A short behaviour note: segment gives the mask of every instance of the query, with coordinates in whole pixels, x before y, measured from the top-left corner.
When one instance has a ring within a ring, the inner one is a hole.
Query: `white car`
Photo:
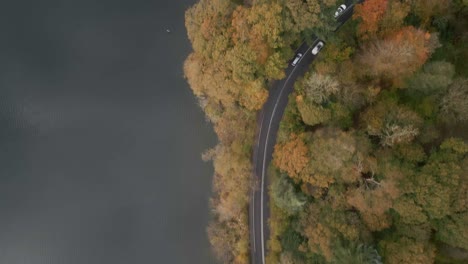
[[[314,47],[311,52],[312,52],[313,55],[317,55],[322,48],[324,47],[324,43],[321,41],[319,41]]]
[[[335,12],[334,17],[337,18],[339,16],[346,10],[347,6],[344,4],[342,4],[342,6],[341,4]]]
[[[302,53],[297,53],[296,57],[294,59],[291,64],[292,66],[296,66],[298,62],[299,62],[303,55]]]

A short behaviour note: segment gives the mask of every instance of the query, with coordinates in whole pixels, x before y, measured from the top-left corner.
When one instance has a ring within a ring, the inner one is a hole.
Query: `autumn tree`
[[[266,88],[264,83],[260,80],[255,80],[245,84],[244,89],[242,89],[242,94],[239,99],[239,103],[246,108],[250,110],[260,110],[263,105],[266,101],[268,96],[268,92]]]
[[[216,255],[219,259],[225,262],[229,262],[234,259],[233,252],[234,252],[232,247],[235,243],[235,239],[230,236],[231,234],[229,233],[227,228],[221,226],[221,222],[212,222],[209,226],[207,230],[209,239],[211,244],[217,246],[213,247],[213,248]]]
[[[382,182],[371,183],[377,185],[374,189],[365,189],[369,187],[360,186],[360,188],[350,191],[347,196],[347,202],[359,211],[363,220],[371,231],[378,231],[386,228],[391,225],[391,219],[387,211],[393,206],[393,200],[398,196],[398,192],[393,191],[394,187],[388,187],[383,183]]]
[[[404,236],[395,241],[383,241],[381,244],[384,254],[385,263],[394,264],[418,264],[433,263],[435,258],[435,253],[436,249],[434,245],[428,242],[418,241],[413,240]]]
[[[257,39],[262,39],[271,48],[281,48],[286,44],[281,37],[281,35],[285,30],[284,26],[282,22],[282,15],[281,17],[282,8],[279,4],[272,2],[268,4],[261,4],[253,5],[250,10],[247,22],[253,26],[250,33],[253,45],[256,43]]]
[[[296,86],[297,93],[296,100],[297,107],[305,124],[312,126],[329,122],[332,119],[336,119],[338,124],[343,120],[349,118],[349,109],[336,100],[336,96],[339,91],[339,85],[338,81],[331,77],[313,72],[313,73],[306,75]]]
[[[216,156],[213,162],[215,170],[214,184],[214,189],[218,194],[213,201],[213,206],[216,210],[219,220],[226,221],[238,218],[246,208],[248,200],[247,192],[248,192],[251,185],[249,178],[250,174],[251,166],[248,159],[240,157],[231,151],[231,149],[223,146],[218,146]]]
[[[254,135],[255,114],[263,105],[268,95],[267,86],[268,80],[283,78],[288,58],[292,53],[291,44],[297,42],[299,37],[290,32],[293,23],[285,23],[286,18],[282,3],[263,1],[258,1],[250,5],[239,5],[236,1],[224,0],[201,0],[185,12],[185,21],[188,37],[192,44],[193,50],[184,63],[184,74],[208,119],[212,124],[220,142],[217,146],[205,153],[204,158],[213,161],[214,169],[213,186],[214,194],[210,204],[213,210],[213,220],[208,231],[211,242],[216,253],[224,262],[235,263],[248,263],[248,223],[247,219],[248,192],[252,186],[250,158]]]
[[[380,87],[363,85],[358,84],[354,82],[343,84],[341,89],[338,95],[338,101],[344,105],[351,109],[359,109],[368,103],[374,101],[376,96],[380,93],[381,89]]]
[[[355,52],[355,48],[352,43],[348,43],[339,38],[335,37],[335,39],[331,38],[327,43],[327,48],[321,51],[321,57],[316,60],[323,63],[334,64],[331,68],[335,68],[339,65],[344,64],[350,60],[351,55]],[[332,76],[333,72],[317,72],[321,75],[326,75],[322,77],[327,77],[333,80]],[[353,71],[349,67],[348,70]],[[316,70],[318,68],[316,65]],[[340,77],[339,75],[335,77]],[[342,72],[345,74],[347,73]]]
[[[312,191],[313,188],[321,188],[323,189],[330,188],[330,185],[336,182],[343,183],[354,183],[359,180],[361,174],[369,170],[372,165],[372,159],[367,154],[369,143],[364,137],[341,131],[335,128],[328,128],[318,130],[310,136],[309,145],[310,161],[298,177],[302,182],[312,185],[309,187],[305,186],[304,188],[309,188],[313,194],[315,192],[320,193],[320,190]]]
[[[393,32],[397,31],[403,27],[405,19],[410,11],[410,5],[403,1],[388,1],[387,7],[385,13],[379,22],[379,36],[385,36]]]
[[[287,60],[284,54],[280,52],[274,52],[267,58],[264,66],[264,70],[265,76],[269,79],[281,79],[285,77],[285,73],[284,70],[286,67],[286,62]]]
[[[415,180],[416,196],[415,200],[417,204],[421,205],[423,209],[431,219],[439,219],[449,214],[451,210],[450,207],[453,198],[451,189],[456,188],[456,185],[459,179],[460,168],[456,164],[450,163],[441,163],[434,161],[424,167],[423,172],[416,175]],[[439,176],[444,175],[444,178]]]
[[[191,54],[184,63],[184,72],[194,94],[200,98],[209,98],[208,100],[226,107],[233,106],[239,95],[239,90],[235,88],[235,82],[230,79],[230,75],[228,72],[221,70],[225,67],[220,63],[211,63],[198,54]]]
[[[259,71],[260,67],[256,62],[256,58],[257,54],[247,43],[241,43],[236,45],[231,49],[226,52],[225,60],[226,66],[225,66],[229,73],[232,73],[232,80],[238,84],[242,84],[246,82],[254,81],[257,72]]]
[[[418,70],[426,61],[438,45],[437,36],[412,27],[406,27],[382,39],[375,40],[366,44],[357,58],[357,62],[363,67],[363,73],[375,78],[382,78],[390,81],[395,84],[401,84],[403,78],[412,74]]]
[[[358,183],[353,188],[349,188],[346,192],[346,200],[348,204],[358,210],[364,222],[371,231],[378,231],[390,227],[392,223],[390,209],[394,207],[396,200],[401,196],[402,192],[399,183],[407,172],[399,164],[394,162],[392,156],[387,154],[388,150],[375,153],[377,157],[375,165],[367,173],[363,174]]]
[[[468,79],[458,79],[453,82],[453,84],[449,87],[447,92],[442,99],[440,105],[441,119],[447,122],[460,122],[468,120]]]
[[[397,144],[410,142],[419,134],[422,123],[422,119],[415,113],[408,108],[398,104],[391,100],[380,101],[362,113],[361,120],[362,126],[369,135],[380,137],[380,142],[382,146],[393,146]]]
[[[293,0],[285,1],[285,4],[289,12],[291,17],[294,24],[293,30],[299,32],[311,27],[315,24],[320,23],[320,19],[319,16],[320,12],[320,8],[319,1],[311,1]]]
[[[431,155],[427,163],[409,179],[406,188],[408,193],[414,198],[414,202],[408,199],[399,206],[397,208],[399,212],[412,218],[410,221],[422,221],[426,218],[421,214],[421,209],[429,219],[441,219],[451,214],[460,210],[467,210],[457,206],[460,199],[457,192],[453,192],[465,184],[466,174],[461,166],[461,162],[468,152],[468,147],[462,140],[450,138],[444,141],[441,145],[439,150]],[[414,209],[414,215],[409,216],[408,213],[404,213],[406,206],[410,206]],[[462,201],[467,198],[461,198]],[[462,192],[461,197],[464,196]]]
[[[213,209],[213,219],[208,228],[208,233],[209,239],[217,256],[222,260],[231,263],[248,263],[248,224],[246,210],[247,212],[248,196],[247,194],[250,189],[251,184],[250,179],[251,166],[249,158],[242,152],[233,148],[220,144],[207,155],[212,158],[215,170],[213,182],[213,189],[215,194],[211,200],[211,206]],[[237,141],[236,139],[233,144]]]
[[[186,28],[193,50],[184,63],[184,74],[208,120],[212,124],[220,143],[203,154],[204,159],[213,161],[214,168],[211,224],[206,231],[215,253],[223,263],[249,263],[248,195],[253,185],[251,160],[256,114],[266,101],[271,80],[284,78],[288,60],[301,40],[316,35],[327,41],[327,47],[317,59],[311,72],[297,82],[282,121],[273,155],[273,163],[281,176],[272,175],[270,188],[271,200],[270,234],[268,263],[342,263],[346,262],[433,263],[437,254],[444,254],[435,245],[467,250],[468,172],[467,143],[459,139],[444,139],[445,134],[437,132],[441,124],[468,121],[467,86],[463,64],[463,51],[466,5],[463,1],[437,0],[366,0],[354,7],[354,21],[348,21],[339,33],[330,34],[336,21],[333,16],[339,0],[287,0],[273,1],[201,0],[186,12]],[[429,60],[438,46],[438,33],[434,30],[442,30],[441,37],[444,46]]]
[[[328,122],[332,118],[332,114],[331,110],[324,107],[305,100],[302,95],[298,95],[296,98],[297,107],[301,116],[302,121],[309,126],[313,126],[319,124]]]
[[[210,242],[213,246],[214,252],[217,257],[222,261],[226,263],[234,263],[234,261],[238,255],[239,251],[235,248],[237,243],[238,243],[240,238],[236,237],[236,233],[231,231],[231,229],[237,227],[234,223],[229,223],[213,221],[210,224],[207,230]]]
[[[411,2],[413,12],[420,18],[423,24],[428,24],[433,16],[440,16],[444,14],[449,10],[452,0],[409,0],[410,4]]]
[[[276,145],[273,155],[273,161],[276,167],[285,172],[291,177],[296,177],[304,168],[308,162],[308,149],[300,135],[291,134],[289,141],[282,144]]]
[[[238,6],[233,13],[232,18],[232,38],[236,45],[240,45],[247,42],[249,46],[254,52],[256,57],[256,62],[263,65],[272,51],[271,49],[279,46],[281,42],[279,35],[282,31],[281,18],[279,12],[281,7],[277,4],[259,4],[249,8],[242,6]]]
[[[397,145],[394,149],[393,155],[397,158],[404,162],[412,164],[417,164],[426,160],[427,156],[423,148],[420,144],[414,143],[410,144],[401,144]]]
[[[333,13],[336,9],[337,4],[337,0],[308,0],[304,1],[298,0],[286,0],[288,1],[283,1],[289,12],[292,24],[291,29],[294,32],[303,32],[314,33],[320,36],[322,36],[334,30],[334,26],[335,21],[333,17]]]
[[[352,256],[356,257],[361,256],[365,258],[371,255],[377,258],[375,252],[371,252],[366,249],[362,251],[358,249],[350,254],[344,247],[348,249],[354,248],[354,241],[358,241],[369,242],[368,237],[368,231],[360,219],[357,213],[346,209],[342,209],[330,208],[327,201],[322,199],[318,199],[306,207],[303,211],[299,213],[299,224],[302,235],[307,238],[300,247],[300,250],[307,250],[314,254],[322,256],[327,262],[338,263],[340,259]],[[308,263],[313,263],[311,258]]]
[[[356,241],[369,242],[369,231],[361,219],[358,213],[349,209],[352,207],[347,207],[338,209],[332,208],[323,208],[321,217],[322,223],[326,223],[329,228],[341,238],[341,242],[348,241]],[[334,242],[335,246],[339,243],[335,243]],[[328,198],[333,199],[330,197],[326,197]]]
[[[300,85],[300,94],[303,94],[306,100],[316,104],[320,104],[325,103],[329,101],[331,96],[337,93],[339,89],[339,83],[335,80],[332,77],[315,73],[313,73],[308,76],[304,78]]]
[[[297,104],[295,100],[296,96],[294,92],[289,95],[288,104],[284,112],[282,120],[280,123],[280,127],[278,131],[277,139],[277,143],[281,143],[286,141],[289,139],[289,135],[293,133],[298,134],[302,133],[304,130],[301,115],[298,109]]]
[[[365,39],[375,35],[377,32],[379,23],[383,18],[388,6],[388,0],[369,0],[355,6],[353,17],[355,19],[359,19],[360,23],[358,29],[358,34],[362,36]]]
[[[398,213],[401,218],[401,221],[406,224],[419,224],[427,222],[428,218],[423,209],[420,205],[416,203],[414,199],[409,196],[405,195],[397,199],[393,205],[393,209]]]
[[[436,248],[432,241],[432,237],[433,229],[428,221],[418,225],[401,223],[399,218],[394,218],[394,224],[390,232],[384,232],[378,244],[379,251],[382,256],[385,263],[433,263],[436,253]]]
[[[228,0],[201,0],[185,12],[185,25],[187,29],[187,33],[190,41],[195,52],[205,58],[210,58],[217,59],[228,49],[229,39],[227,36],[229,22],[229,16],[233,10],[234,6],[232,2]]]
[[[307,238],[307,242],[300,246],[302,250],[307,250],[313,253],[321,255],[329,262],[332,260],[333,256],[333,247],[332,249],[334,239],[337,236],[325,224],[320,221],[321,210],[320,206],[315,205],[313,206],[311,205],[301,216],[300,222],[301,228],[301,233]]]
[[[245,143],[251,141],[253,137],[250,133],[254,132],[251,126],[255,121],[255,116],[251,113],[244,111],[240,108],[233,107],[221,113],[214,123],[214,130],[217,135],[219,140],[225,145],[230,146],[236,141],[240,141],[240,143]],[[231,129],[234,127],[239,129]]]

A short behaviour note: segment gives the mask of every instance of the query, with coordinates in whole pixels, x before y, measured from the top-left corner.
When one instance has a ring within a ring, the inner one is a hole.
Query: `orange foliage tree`
[[[300,172],[304,169],[309,160],[308,153],[308,149],[306,145],[301,137],[294,134],[291,134],[290,140],[283,144],[276,145],[273,156],[274,160],[273,160],[276,167],[285,172],[290,176],[294,177],[298,176]]]
[[[368,0],[355,6],[353,18],[356,19],[360,19],[361,21],[358,28],[358,34],[362,36],[363,39],[367,39],[371,36],[375,35],[378,29],[379,22],[382,20],[387,8],[388,0]]]

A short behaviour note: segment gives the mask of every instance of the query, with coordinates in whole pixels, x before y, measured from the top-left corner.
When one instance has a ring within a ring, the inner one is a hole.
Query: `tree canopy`
[[[185,23],[193,51],[184,62],[184,74],[208,121],[212,123],[219,142],[203,154],[204,160],[212,160],[214,168],[211,222],[207,230],[214,252],[223,263],[249,263],[249,244],[248,213],[249,193],[256,185],[252,178],[251,156],[256,130],[256,115],[267,99],[272,81],[284,78],[288,60],[294,56],[294,51],[303,40],[310,41],[314,34],[325,40],[326,45],[303,76],[296,83],[281,123],[269,173],[271,183],[269,187],[271,215],[269,221],[270,237],[267,261],[273,263],[466,263],[468,253],[468,149],[466,132],[468,117],[467,44],[468,4],[462,0],[367,0],[354,6],[353,18],[336,31],[337,21],[332,16],[341,2],[334,0],[200,0],[186,11]]]

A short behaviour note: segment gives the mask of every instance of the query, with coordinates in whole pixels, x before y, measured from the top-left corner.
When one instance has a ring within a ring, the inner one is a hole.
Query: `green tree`
[[[452,213],[454,209],[453,206],[457,204],[458,197],[456,190],[463,185],[464,178],[466,177],[461,166],[461,161],[468,151],[468,147],[463,141],[455,139],[447,139],[441,145],[440,150],[431,155],[426,165],[422,167],[420,172],[416,173],[412,181],[413,190],[415,197],[415,202],[420,205],[431,219],[440,219]]]
[[[398,213],[401,218],[401,221],[406,224],[419,224],[427,222],[427,217],[422,207],[415,202],[413,198],[405,195],[397,199],[394,204],[393,209]]]
[[[270,57],[268,57],[265,64],[265,74],[268,79],[281,79],[285,77],[284,68],[285,70],[286,66],[285,62],[286,60],[282,54],[278,52],[273,53]]]
[[[381,257],[377,251],[373,246],[359,243],[349,242],[351,243],[339,243],[334,249],[334,257],[331,263],[340,264],[344,263],[363,264],[383,264]]]
[[[416,143],[411,143],[413,144],[401,144],[395,147],[395,150],[394,155],[398,158],[405,162],[411,163],[413,164],[425,161],[427,157],[422,146]]]
[[[271,194],[273,200],[278,207],[292,214],[299,211],[303,207],[306,202],[305,196],[301,193],[296,191],[294,187],[286,175],[282,175],[273,181],[271,186],[271,190],[270,194]]]
[[[436,239],[454,247],[462,248],[468,251],[468,229],[465,227],[468,222],[468,211],[464,211],[466,212],[454,214],[448,217],[446,217],[437,222],[437,226]]]
[[[413,12],[422,20],[423,25],[429,23],[431,18],[435,16],[439,16],[447,12],[450,6],[451,2],[451,0],[411,0]]]
[[[416,241],[403,236],[394,241],[385,241],[381,242],[381,246],[384,252],[384,257],[385,263],[392,264],[419,264],[434,263],[436,249],[434,245],[428,242]]]
[[[409,79],[406,85],[408,88],[419,92],[425,95],[430,94],[437,92],[444,92],[447,88],[453,81],[453,78],[455,74],[455,67],[450,63],[443,61],[434,61],[436,62],[431,62],[425,65],[421,71],[417,73]]]
[[[309,1],[293,0],[285,1],[285,5],[290,14],[295,27],[291,27],[294,31],[300,32],[306,29],[311,27],[315,24],[320,22],[319,19],[320,7],[317,1]]]

